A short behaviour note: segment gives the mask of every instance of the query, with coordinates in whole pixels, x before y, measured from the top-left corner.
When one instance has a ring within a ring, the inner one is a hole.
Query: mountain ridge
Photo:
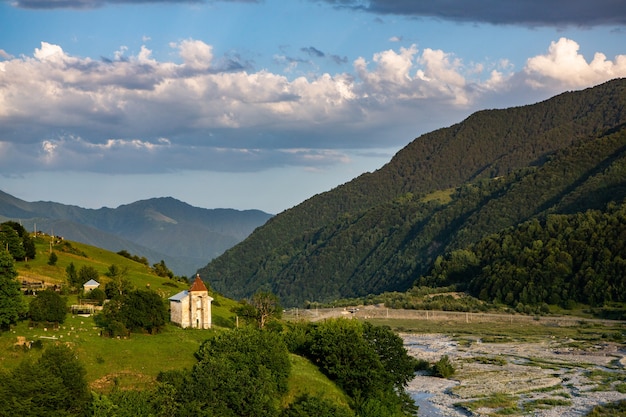
[[[46,201],[26,202],[0,190],[0,219],[20,221],[28,230],[41,230],[73,240],[115,251],[124,249],[136,255],[145,256],[152,264],[164,260],[175,274],[189,276],[208,261],[245,238],[249,233],[273,216],[260,210],[206,209],[195,207],[171,197],[161,197],[142,200],[112,208],[89,209],[76,206]]]

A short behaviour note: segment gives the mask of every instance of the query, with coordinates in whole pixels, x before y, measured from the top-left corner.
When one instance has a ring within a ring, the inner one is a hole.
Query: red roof
[[[189,291],[191,292],[198,291],[208,291],[208,290],[204,283],[201,279],[198,273],[196,277],[196,278],[191,287]]]

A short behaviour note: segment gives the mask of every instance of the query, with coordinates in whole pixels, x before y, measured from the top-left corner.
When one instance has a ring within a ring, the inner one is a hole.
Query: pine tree
[[[4,250],[0,250],[0,329],[5,330],[9,329],[10,325],[16,323],[20,314],[25,310],[25,306],[22,300],[20,290],[20,285],[16,278],[18,274],[15,268],[13,258],[11,254]]]

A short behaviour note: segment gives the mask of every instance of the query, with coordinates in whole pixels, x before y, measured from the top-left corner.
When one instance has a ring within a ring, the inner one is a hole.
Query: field
[[[207,331],[180,328],[169,324],[158,335],[137,334],[133,333],[130,338],[110,338],[101,336],[92,316],[85,316],[68,314],[66,321],[57,327],[31,324],[28,320],[20,322],[9,331],[0,333],[0,369],[10,369],[25,359],[35,359],[42,349],[23,349],[15,346],[19,337],[43,346],[53,343],[66,343],[75,348],[79,358],[86,368],[88,380],[93,390],[105,391],[113,386],[141,388],[152,383],[160,371],[189,367],[195,362],[193,355],[201,343],[213,333],[235,325],[235,315],[229,310],[237,303],[214,293],[213,318],[215,330]],[[94,267],[100,274],[99,281],[103,287],[108,279],[105,274],[111,264],[128,270],[127,277],[135,288],[152,288],[165,299],[189,287],[188,283],[156,276],[148,266],[111,252],[84,244],[58,240],[51,246],[51,236],[39,236],[36,240],[37,255],[35,259],[16,263],[19,281],[44,282],[49,286],[66,284],[66,267],[73,262],[77,271],[84,265]],[[66,294],[68,306],[79,302],[80,294]],[[48,261],[51,247],[58,259],[55,265],[49,265]],[[34,297],[26,296],[26,303]]]
[[[31,282],[44,282],[49,285],[60,285],[66,283],[66,268],[72,262],[78,272],[82,266],[91,266],[99,272],[102,286],[107,283],[106,273],[111,265],[115,265],[122,269],[128,269],[127,277],[136,288],[150,287],[158,292],[164,297],[168,297],[186,288],[186,284],[162,278],[152,273],[149,266],[103,249],[75,242],[60,240],[55,240],[49,235],[35,237],[35,242],[37,253],[36,259],[16,263],[20,281],[25,280]],[[53,265],[49,265],[48,262],[51,251],[57,255],[57,262]]]

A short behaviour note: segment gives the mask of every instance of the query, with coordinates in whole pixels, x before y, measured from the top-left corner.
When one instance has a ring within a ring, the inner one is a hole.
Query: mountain
[[[247,237],[255,229],[273,216],[258,210],[210,209],[197,208],[170,197],[144,200],[114,208],[87,209],[51,202],[26,202],[0,191],[0,221],[13,220],[19,221],[29,230],[37,230],[113,251],[126,250],[133,255],[144,256],[153,264],[163,259],[169,268],[177,275],[189,276],[207,262]]]
[[[437,257],[476,242],[488,235],[531,219],[558,213],[574,213],[603,208],[611,201],[620,202],[626,197],[626,79],[617,79],[589,89],[564,93],[542,102],[522,107],[479,111],[460,123],[421,136],[397,153],[390,162],[375,172],[364,174],[330,191],[315,196],[271,219],[247,238],[198,271],[209,279],[214,289],[234,298],[246,297],[259,290],[272,290],[287,305],[297,305],[307,301],[322,301],[392,291],[404,291],[429,270]]]

